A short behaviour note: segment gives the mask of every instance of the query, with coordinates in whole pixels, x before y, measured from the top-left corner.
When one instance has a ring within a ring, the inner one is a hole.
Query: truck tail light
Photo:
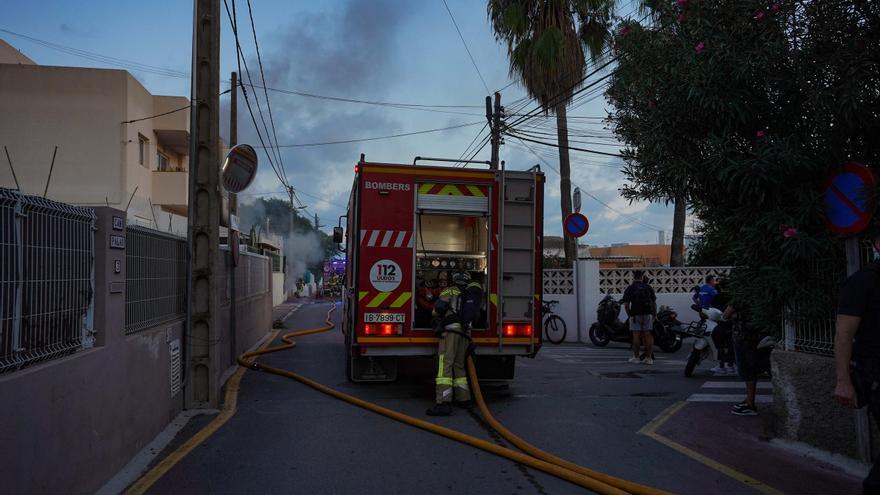
[[[514,337],[518,336],[523,337],[530,337],[532,334],[532,324],[513,324],[509,323],[503,325],[503,335],[507,337]]]
[[[397,335],[402,333],[402,325],[396,324],[383,323],[381,324],[365,324],[364,329],[364,335]]]

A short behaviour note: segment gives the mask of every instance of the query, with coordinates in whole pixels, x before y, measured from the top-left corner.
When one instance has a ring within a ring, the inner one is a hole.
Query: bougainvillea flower
[[[620,33],[621,35],[625,35],[629,33],[632,29],[628,26],[625,26],[621,28]]]
[[[765,15],[764,11],[762,10],[760,10],[755,13],[754,18],[757,22],[761,22],[764,19]]]
[[[677,19],[676,19],[679,24],[683,23],[684,19],[685,21],[685,16],[682,14],[681,14],[677,16]]]
[[[705,43],[702,41],[701,41],[695,46],[695,50],[697,54],[701,54],[705,49]]]
[[[765,131],[763,130],[758,130],[756,133],[756,137],[760,139],[765,137]]]
[[[676,2],[678,6],[679,7],[684,8],[686,5],[687,1],[685,0],[677,0]]]
[[[790,238],[797,234],[798,233],[798,229],[793,227],[790,227],[783,232],[783,236],[786,238]]]
[[[784,232],[789,229],[791,228],[791,226],[787,224],[780,224],[779,228],[780,232]]]
[[[774,14],[779,12],[780,8],[780,5],[775,3],[771,5],[770,9]]]

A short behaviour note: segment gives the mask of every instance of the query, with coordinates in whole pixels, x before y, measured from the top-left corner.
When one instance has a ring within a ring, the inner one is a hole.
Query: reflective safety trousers
[[[447,403],[452,401],[454,395],[455,401],[466,401],[471,399],[467,378],[466,367],[467,350],[469,345],[468,339],[458,333],[444,332],[439,340],[439,356],[438,373],[436,379],[436,403]]]

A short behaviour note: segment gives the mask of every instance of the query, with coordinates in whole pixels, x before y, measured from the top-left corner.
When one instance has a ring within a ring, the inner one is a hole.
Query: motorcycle
[[[719,357],[717,348],[712,338],[712,334],[722,320],[723,312],[716,308],[707,308],[701,310],[701,321],[692,322],[685,330],[684,334],[695,338],[693,348],[688,358],[684,373],[686,377],[691,377],[695,368],[703,361],[707,359],[713,359],[717,361]]]
[[[628,321],[621,321],[619,317],[621,306],[621,302],[608,295],[600,301],[597,311],[597,321],[590,327],[589,336],[592,343],[598,347],[604,347],[610,342],[632,343],[632,333],[629,329]],[[664,352],[673,353],[679,350],[682,345],[682,335],[684,331],[682,323],[677,320],[677,313],[667,306],[661,306],[654,320],[652,332],[655,344],[659,346]]]

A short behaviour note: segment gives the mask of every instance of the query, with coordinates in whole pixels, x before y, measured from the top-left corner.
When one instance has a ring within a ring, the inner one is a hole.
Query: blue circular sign
[[[870,190],[875,185],[875,180],[870,170],[864,165],[853,162],[848,162],[841,169],[831,175],[826,183],[825,192],[825,202],[826,224],[831,231],[840,234],[846,235],[859,233],[867,227],[872,217],[872,209],[869,203]]]
[[[565,233],[574,237],[581,237],[586,234],[589,229],[589,221],[584,215],[578,212],[574,212],[566,217],[563,223]]]

